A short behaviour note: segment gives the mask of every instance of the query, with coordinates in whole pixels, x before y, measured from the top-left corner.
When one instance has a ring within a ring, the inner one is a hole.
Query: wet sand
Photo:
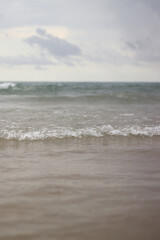
[[[129,140],[124,137],[96,138],[91,137],[83,139],[64,139],[49,141],[30,142],[0,141],[0,239],[7,240],[13,239],[46,240],[54,239],[55,240],[110,240],[159,240],[160,232],[159,228],[160,222],[160,157],[159,139],[153,138],[130,138]]]

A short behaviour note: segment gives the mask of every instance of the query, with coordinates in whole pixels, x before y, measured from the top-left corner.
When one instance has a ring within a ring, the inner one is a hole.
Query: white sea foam
[[[13,83],[10,83],[9,82],[5,83],[1,83],[0,85],[0,89],[8,89],[9,87],[13,87],[17,84]]]
[[[1,130],[0,133],[0,138],[7,139],[9,139],[21,141],[28,140],[32,141],[37,140],[55,139],[70,138],[70,137],[79,138],[90,136],[95,137],[101,137],[109,135],[116,136],[144,136],[151,137],[156,136],[160,136],[160,126],[146,127],[131,127],[118,129],[113,127],[110,125],[102,125],[104,126],[100,126],[93,128],[84,128],[79,129],[65,128],[59,128],[52,130],[47,129],[35,130],[31,130],[27,131],[14,129],[10,130]]]

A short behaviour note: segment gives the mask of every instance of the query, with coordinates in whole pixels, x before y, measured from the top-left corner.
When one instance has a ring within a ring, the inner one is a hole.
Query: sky
[[[160,0],[66,0],[0,0],[0,81],[59,81],[107,81],[111,82],[124,81],[160,81]]]

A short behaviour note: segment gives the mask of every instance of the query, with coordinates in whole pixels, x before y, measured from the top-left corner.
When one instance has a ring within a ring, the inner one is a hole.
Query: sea
[[[46,82],[0,82],[0,225],[0,240],[76,240],[159,240],[160,234],[160,106],[160,83],[146,82]]]

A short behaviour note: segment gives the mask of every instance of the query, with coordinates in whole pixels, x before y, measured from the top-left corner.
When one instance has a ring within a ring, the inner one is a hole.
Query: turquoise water
[[[160,101],[160,83],[90,83],[84,82],[86,83],[79,82],[67,83],[63,82],[57,83],[37,82],[39,83],[29,82],[22,83],[0,83],[0,95],[34,95],[39,96],[62,97],[74,97],[79,99],[84,96],[86,101],[90,99],[93,100],[99,100],[97,99],[112,101],[112,103],[120,102],[127,103],[129,101],[132,103],[143,103],[147,100],[148,103],[155,103]]]

